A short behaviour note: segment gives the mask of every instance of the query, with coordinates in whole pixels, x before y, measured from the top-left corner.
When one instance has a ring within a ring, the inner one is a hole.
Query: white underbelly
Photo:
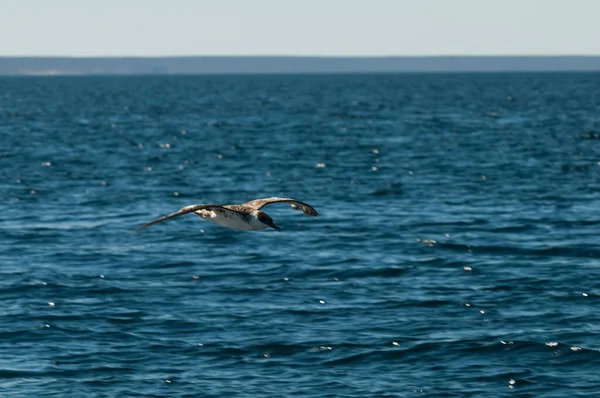
[[[233,215],[228,216],[227,213],[217,213],[213,211],[201,210],[195,213],[207,221],[229,228],[234,229],[251,231],[256,230],[261,230],[269,227],[253,218],[248,222],[239,216]]]

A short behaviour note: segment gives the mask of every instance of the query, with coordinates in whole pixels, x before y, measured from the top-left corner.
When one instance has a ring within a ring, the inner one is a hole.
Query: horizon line
[[[335,58],[353,58],[362,59],[369,58],[374,59],[397,58],[535,58],[543,58],[556,57],[567,58],[600,57],[600,54],[451,54],[397,55],[320,55],[282,54],[271,54],[245,55],[227,54],[221,55],[209,54],[207,55],[0,55],[0,58],[66,58],[70,59],[79,58],[178,58]]]

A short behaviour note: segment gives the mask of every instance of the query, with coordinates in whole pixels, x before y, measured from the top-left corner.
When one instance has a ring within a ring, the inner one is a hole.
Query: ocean
[[[404,74],[4,77],[0,81],[0,397],[355,397],[587,397],[600,396],[600,73],[459,73],[455,74]],[[239,203],[271,196],[291,197],[312,204],[320,216],[312,218],[279,203],[263,208],[282,229],[250,232],[227,229],[189,214],[137,231],[140,225],[187,205],[201,203]]]

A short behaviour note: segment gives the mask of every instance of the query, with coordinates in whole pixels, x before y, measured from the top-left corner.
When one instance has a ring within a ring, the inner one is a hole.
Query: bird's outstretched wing
[[[140,230],[144,229],[152,225],[166,220],[172,218],[200,210],[210,210],[217,209],[227,211],[231,211],[235,212],[235,210],[227,209],[220,205],[216,204],[198,204],[194,205],[190,205],[182,208],[176,212],[170,214],[159,218],[152,221],[141,226],[139,229]]]
[[[270,198],[258,199],[245,203],[244,206],[251,207],[258,210],[267,205],[275,203],[289,203],[293,209],[298,210],[302,210],[303,213],[314,217],[318,215],[317,211],[309,205],[291,198],[286,198],[272,197]]]

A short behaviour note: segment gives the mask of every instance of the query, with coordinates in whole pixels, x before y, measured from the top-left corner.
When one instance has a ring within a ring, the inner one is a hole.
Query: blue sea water
[[[21,77],[0,79],[0,397],[461,397],[583,397],[600,396],[600,74],[408,74],[394,75],[189,76],[125,77]],[[239,203],[268,196],[290,196],[314,205],[320,215],[314,219],[281,204],[264,208],[282,229],[248,232],[226,229],[189,214],[137,231],[146,222],[194,203]]]

